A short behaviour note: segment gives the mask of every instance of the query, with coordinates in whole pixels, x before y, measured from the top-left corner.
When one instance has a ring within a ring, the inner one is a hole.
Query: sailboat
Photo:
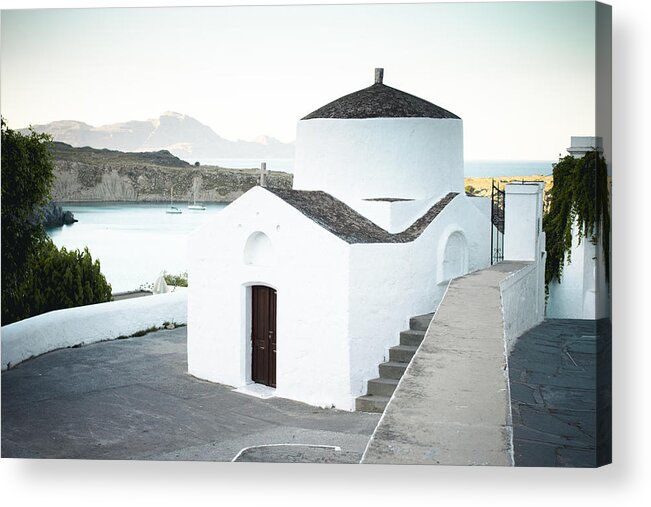
[[[173,187],[171,187],[170,194],[170,206],[166,211],[167,214],[181,214],[182,212],[178,207],[174,206],[173,205]]]
[[[196,199],[197,190],[196,185],[193,191],[193,204],[188,204],[188,208],[189,210],[198,211],[205,211],[206,207],[205,206],[201,204],[197,204]]]

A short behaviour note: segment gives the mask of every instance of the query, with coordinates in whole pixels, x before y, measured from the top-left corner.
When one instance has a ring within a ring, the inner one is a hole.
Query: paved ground
[[[264,400],[233,392],[228,387],[201,381],[186,374],[186,327],[174,330],[157,332],[141,337],[55,351],[26,362],[2,374],[2,457],[112,459],[201,460],[230,461],[243,449],[264,444],[310,444],[250,449],[242,453],[241,460],[285,462],[305,461],[357,463],[381,415],[322,409],[278,398]],[[315,446],[337,446],[340,450],[324,447]]]
[[[509,358],[514,435],[515,466],[544,466],[593,467],[610,460],[610,368],[611,340],[610,329],[605,321],[559,320],[545,321],[520,337]],[[596,388],[599,384],[599,398]]]

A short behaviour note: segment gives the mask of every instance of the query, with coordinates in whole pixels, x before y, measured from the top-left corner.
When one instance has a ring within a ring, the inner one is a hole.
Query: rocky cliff
[[[196,198],[196,202],[231,202],[258,183],[258,169],[230,169],[208,166],[192,166],[165,151],[150,153],[126,153],[88,148],[73,148],[62,143],[56,143],[53,151],[55,162],[55,181],[51,194],[52,200],[58,203],[81,201],[121,201],[125,202],[142,201],[169,201],[172,188],[175,202],[186,202]],[[280,172],[271,172],[268,178],[269,186],[292,188],[292,175]]]

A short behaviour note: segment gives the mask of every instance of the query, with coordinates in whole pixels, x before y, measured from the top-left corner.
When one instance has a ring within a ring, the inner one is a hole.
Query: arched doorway
[[[276,388],[276,321],[277,293],[273,288],[260,285],[253,285],[251,296],[251,345],[252,349],[251,378],[253,382]]]

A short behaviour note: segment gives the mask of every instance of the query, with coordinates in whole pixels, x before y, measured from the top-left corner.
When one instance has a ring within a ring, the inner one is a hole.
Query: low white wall
[[[142,330],[168,322],[183,324],[187,322],[187,291],[180,290],[169,293],[53,311],[1,327],[1,344],[2,370],[35,356],[57,349],[115,339],[120,336],[128,336]]]
[[[541,272],[544,273],[544,260],[540,262],[532,262],[522,269],[512,274],[500,282],[501,297],[504,325],[504,333],[507,354],[511,352],[518,338],[525,332],[541,322],[544,317],[544,278],[541,283]]]

